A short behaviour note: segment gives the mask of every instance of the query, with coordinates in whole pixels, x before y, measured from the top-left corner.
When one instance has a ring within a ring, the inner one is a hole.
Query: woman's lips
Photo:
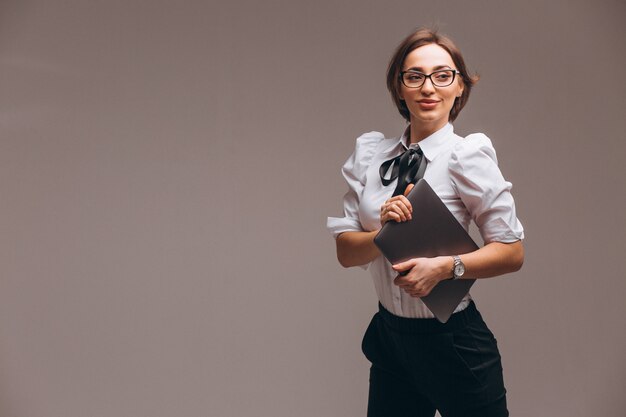
[[[418,103],[421,109],[425,110],[434,109],[439,102],[440,101],[432,100],[419,100]]]

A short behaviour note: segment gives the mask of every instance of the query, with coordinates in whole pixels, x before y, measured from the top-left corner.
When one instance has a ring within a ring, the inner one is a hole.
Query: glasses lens
[[[450,85],[453,81],[456,73],[452,70],[443,70],[441,71],[436,71],[431,75],[431,79],[436,86],[441,87]]]
[[[419,73],[415,72],[405,72],[403,75],[403,82],[407,87],[414,88],[421,86],[424,82],[425,78],[424,74]]]

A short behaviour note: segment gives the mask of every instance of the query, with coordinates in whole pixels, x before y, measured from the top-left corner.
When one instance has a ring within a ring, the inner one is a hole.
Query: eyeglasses
[[[427,78],[429,78],[434,86],[439,87],[445,87],[451,85],[454,81],[456,74],[460,74],[459,70],[445,69],[435,71],[427,75],[414,70],[404,71],[399,74],[403,84],[409,88],[418,88],[422,86]]]

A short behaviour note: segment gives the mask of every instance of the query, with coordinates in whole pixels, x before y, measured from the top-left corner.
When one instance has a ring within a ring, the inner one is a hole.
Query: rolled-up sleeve
[[[343,199],[343,217],[327,217],[327,228],[334,238],[343,232],[352,231],[364,231],[359,218],[359,206],[365,185],[366,181],[366,173],[375,152],[377,146],[384,138],[383,134],[379,132],[369,132],[357,138],[356,143],[355,150],[342,167],[341,172],[348,185],[348,190]]]
[[[524,238],[524,232],[523,227],[516,215],[515,203],[511,192],[512,184],[505,180],[498,166],[495,150],[489,138],[481,133],[470,135],[456,145],[451,155],[449,166],[452,182],[460,197],[478,228],[485,243],[496,241],[506,243],[514,242]]]

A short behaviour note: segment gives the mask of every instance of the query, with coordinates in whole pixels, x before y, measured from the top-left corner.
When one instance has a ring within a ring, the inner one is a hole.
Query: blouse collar
[[[452,124],[448,122],[440,129],[418,142],[407,147],[406,144],[407,143],[410,130],[410,124],[407,128],[399,140],[402,146],[406,150],[410,147],[414,148],[419,145],[423,152],[429,162],[433,160],[437,155],[449,147],[453,144],[450,139],[454,132]]]

